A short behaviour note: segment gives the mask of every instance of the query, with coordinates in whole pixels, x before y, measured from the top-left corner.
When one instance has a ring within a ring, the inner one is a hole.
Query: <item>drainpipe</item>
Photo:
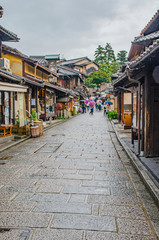
[[[139,88],[138,97],[139,95],[138,104],[138,154],[139,152],[140,156],[143,156],[143,152],[144,151],[140,152],[140,142],[141,138],[140,136],[140,132],[141,124],[140,126],[141,112],[141,85],[140,81],[133,79],[130,77],[130,70],[129,66],[127,66],[126,71],[128,78],[128,79],[130,82],[134,82],[138,84],[138,90]]]

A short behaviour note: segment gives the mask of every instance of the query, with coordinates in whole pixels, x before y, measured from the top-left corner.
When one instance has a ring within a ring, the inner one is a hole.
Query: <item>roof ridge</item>
[[[81,59],[86,58],[90,59],[86,56],[85,57],[81,57],[72,59],[67,60],[64,62],[71,61]]]
[[[157,10],[157,11],[148,23],[145,27],[141,32],[140,35],[142,35],[148,28],[157,17],[158,15],[159,17],[159,10]]]

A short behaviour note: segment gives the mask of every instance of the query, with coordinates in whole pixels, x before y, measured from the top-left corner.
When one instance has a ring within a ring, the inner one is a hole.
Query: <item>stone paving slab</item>
[[[64,179],[42,179],[38,181],[37,184],[38,185],[42,185],[40,184],[48,186],[46,185],[58,185],[63,186],[67,185],[65,186],[75,185],[79,185],[81,184],[81,180],[77,180],[67,179],[68,180]]]
[[[87,195],[83,195],[79,194],[81,195],[77,194],[72,194],[70,197],[69,202],[75,203],[73,202],[77,203],[81,203],[84,202],[82,203],[86,202]]]
[[[138,199],[130,196],[124,197],[126,196],[114,196],[110,195],[112,196],[100,195],[88,195],[87,201],[88,203],[97,204],[105,204],[114,205],[121,206],[119,205],[132,206],[141,206]]]
[[[121,219],[117,219],[117,223],[119,231],[119,233],[123,233],[134,234],[147,235],[153,235],[153,234],[152,230],[148,221],[135,220]]]
[[[29,193],[22,193],[18,195],[15,200],[34,201],[42,201],[46,202],[51,201],[62,202],[64,203],[68,201],[69,197],[66,193],[65,195],[63,194],[56,194],[46,193],[48,194],[42,193],[33,193],[35,194]]]
[[[89,114],[81,115],[57,127],[45,132],[43,136],[37,139],[31,139],[21,145],[4,152],[4,156],[12,156],[12,158],[3,161],[5,164],[0,165],[0,217],[0,238],[2,228],[18,228],[19,231],[30,228],[31,233],[30,240],[42,239],[46,239],[50,240],[55,239],[102,240],[110,239],[131,240],[152,240],[157,239],[155,232],[159,237],[159,227],[158,208],[154,204],[153,200],[134,169],[130,161],[117,140],[115,134],[111,132],[112,128],[108,121],[104,117],[102,113],[98,113],[91,116]],[[16,234],[8,235],[10,231],[4,236],[12,239],[21,240],[20,235]],[[57,147],[56,152],[52,153]]]
[[[83,240],[83,231],[77,230],[58,229],[54,229],[40,230],[41,229],[37,230],[37,228],[34,232],[32,239],[33,240]]]
[[[18,182],[17,185],[8,185],[4,186],[1,190],[0,188],[0,194],[3,192],[13,193],[16,192],[23,192],[27,193],[25,192],[31,192],[29,193],[34,192],[36,192],[34,191],[38,188],[37,187],[36,185],[29,186],[31,185],[18,185]]]
[[[110,195],[110,189],[108,188],[91,187],[85,187],[71,186],[68,186],[64,187],[63,193],[80,194],[93,194],[106,195]]]
[[[26,229],[16,229],[11,228],[7,229],[3,229],[3,231],[1,228],[0,235],[0,240],[29,240],[32,232],[29,228],[28,230]]]
[[[50,184],[44,185],[44,184],[40,186],[39,186],[36,191],[38,193],[60,193],[62,189],[62,186],[54,185]]]
[[[20,212],[22,213],[17,212],[15,213],[1,213],[0,216],[0,226],[3,227],[23,227],[38,228],[42,228],[47,227],[50,221],[52,216],[51,214],[39,213],[26,213]]]
[[[36,203],[35,202],[25,201],[0,201],[0,212],[5,212],[3,211],[8,212],[28,212],[34,207]]]
[[[5,201],[10,200],[11,200],[16,197],[16,195],[19,193],[15,192],[0,192],[0,200],[7,200]]]
[[[141,219],[145,220],[145,218],[146,218],[144,213],[142,209],[140,208],[133,207],[129,206],[130,207],[126,206],[116,206],[112,205],[114,206],[106,205],[101,205],[99,208],[99,214],[102,216],[111,216],[125,218],[138,219],[143,220]]]
[[[63,177],[65,179],[72,179],[87,180],[92,180],[93,176],[92,178],[92,175],[88,175],[82,174],[84,175],[78,174],[64,174]]]
[[[65,204],[61,202],[39,202],[36,206],[34,210],[32,211],[36,212],[51,213],[65,213],[82,214],[91,214],[91,206],[90,204],[82,203],[65,203]]]
[[[93,231],[87,231],[86,234],[85,240],[155,240],[157,239],[153,236],[148,236],[146,237],[142,235],[133,235],[121,234],[109,233]]]
[[[81,215],[61,214],[55,214],[53,221],[51,225],[51,228],[57,228],[70,229],[89,230],[105,231],[110,232],[115,232],[117,231],[115,219],[114,217],[102,217]]]

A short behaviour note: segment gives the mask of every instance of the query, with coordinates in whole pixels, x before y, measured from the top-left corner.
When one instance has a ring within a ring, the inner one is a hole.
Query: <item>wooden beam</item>
[[[131,142],[133,146],[134,144],[134,139],[133,126],[133,101],[134,103],[133,98],[134,94],[132,92],[131,94],[132,103],[132,107],[131,112],[132,110],[131,117]]]
[[[36,87],[36,111],[38,114],[38,87]]]
[[[124,91],[121,91],[121,121],[124,122]]]
[[[143,84],[142,87],[142,127],[141,142],[141,151],[144,152],[144,134],[145,124],[145,120],[144,115],[145,117],[145,84]]]
[[[2,41],[0,39],[0,58],[2,58]]]
[[[13,92],[13,124],[15,124],[15,92]]]
[[[141,85],[139,82],[138,93],[138,152],[140,155],[140,139],[141,141],[140,133],[140,129],[141,125],[140,127],[141,123],[140,125],[141,117]]]
[[[45,113],[44,119],[46,122],[46,87],[44,90],[44,115]]]

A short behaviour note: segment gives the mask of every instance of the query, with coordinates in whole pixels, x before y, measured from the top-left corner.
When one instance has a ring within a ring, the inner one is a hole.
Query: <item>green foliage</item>
[[[58,117],[58,119],[66,119],[63,117]]]
[[[126,54],[127,56],[127,51],[123,50],[121,50],[117,55],[117,59],[120,65],[121,65],[125,64],[123,63],[127,61],[127,57]]]
[[[96,88],[97,86],[97,84],[95,84],[91,83],[90,86],[92,88]]]
[[[38,117],[38,115],[36,111],[37,110],[32,110],[32,114],[30,115],[32,115],[31,120],[36,121],[37,121]]]
[[[128,53],[124,50],[120,51],[117,56],[119,57],[116,59],[114,51],[110,43],[106,43],[105,47],[98,45],[94,55],[95,56],[95,60],[94,60],[99,66],[99,70],[97,71],[92,72],[85,80],[85,85],[88,87],[94,88],[96,84],[97,87],[101,85],[101,83],[106,82],[111,82],[111,75],[115,73],[120,69],[120,65],[122,61],[126,61],[126,53]]]
[[[117,119],[117,111],[113,110],[115,111],[109,111],[108,114],[108,118],[111,119]]]
[[[88,87],[96,87],[101,85],[101,83],[106,82],[110,82],[110,77],[109,73],[102,71],[98,70],[100,71],[95,71],[90,74],[89,75],[85,81],[85,85]]]

